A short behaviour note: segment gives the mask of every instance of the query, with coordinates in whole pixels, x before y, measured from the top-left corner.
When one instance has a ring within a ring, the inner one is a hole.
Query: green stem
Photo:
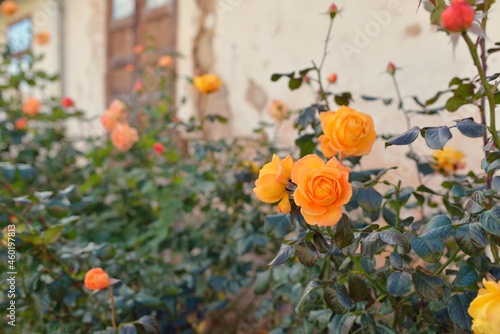
[[[488,101],[489,107],[490,121],[490,125],[488,129],[492,135],[496,148],[500,148],[500,138],[497,131],[496,126],[495,103],[494,99],[494,95],[490,87],[484,70],[478,55],[476,46],[475,45],[465,31],[462,35],[464,39],[467,44],[475,65],[478,71],[480,78],[482,84],[486,94]]]
[[[461,249],[457,247],[449,257],[447,261],[436,270],[434,274],[437,275],[439,275],[450,263],[454,261],[455,257],[456,257],[460,250]]]
[[[113,290],[112,285],[109,285],[110,300],[111,308],[111,317],[112,325],[116,333],[118,333],[118,328],[115,321],[115,307]]]

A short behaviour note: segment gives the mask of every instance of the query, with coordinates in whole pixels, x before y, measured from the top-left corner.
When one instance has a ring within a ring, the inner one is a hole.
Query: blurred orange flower
[[[289,195],[286,188],[291,177],[292,170],[294,163],[290,155],[289,155],[283,159],[274,154],[271,162],[265,164],[259,172],[259,176],[255,183],[255,187],[253,190],[259,200],[265,203],[275,203],[279,201],[278,210],[283,213],[288,213],[291,211],[291,207],[289,199]]]
[[[472,24],[474,20],[475,16],[475,12],[473,8],[469,4],[466,0],[452,0],[451,5],[444,10],[441,15],[441,23],[443,27],[447,30],[451,32],[461,32],[467,30]]]
[[[115,127],[111,134],[111,140],[116,149],[120,151],[128,151],[139,139],[138,133],[136,129],[131,127],[127,124],[123,123],[118,123]]]
[[[165,55],[161,57],[160,57],[158,61],[158,66],[163,68],[167,68],[172,66],[173,64],[173,58],[169,55]]]
[[[20,130],[22,131],[27,129],[28,123],[27,119],[25,118],[20,118],[16,120],[15,125],[15,129]]]
[[[100,118],[102,124],[106,131],[112,131],[118,124],[126,121],[126,116],[125,111],[126,107],[124,103],[119,100],[115,99],[111,103],[107,111],[102,114]]]
[[[13,1],[9,0],[5,0],[0,6],[0,10],[4,16],[11,16],[15,14],[18,10],[19,8],[17,4]]]
[[[336,83],[338,78],[336,73],[331,73],[328,78],[329,83],[333,84]]]
[[[125,70],[128,72],[133,72],[135,70],[135,66],[134,65],[129,63],[129,65],[128,63],[125,67]]]
[[[140,54],[144,52],[145,50],[145,46],[140,44],[138,45],[136,45],[133,50],[135,54]]]
[[[273,119],[279,122],[282,121],[287,118],[289,114],[289,110],[287,105],[282,101],[277,99],[273,100],[272,100],[270,105],[268,109],[268,112]]]
[[[342,206],[348,203],[352,195],[352,188],[349,182],[349,176],[350,170],[342,165],[335,157],[325,163],[318,155],[310,154],[297,161],[293,168],[291,177],[297,188],[294,193],[294,200],[297,205],[301,207],[301,212],[304,218],[309,225],[325,226],[333,226],[342,218]]]
[[[110,285],[110,279],[107,273],[101,268],[93,268],[86,273],[84,280],[84,284],[88,289],[93,290],[102,290],[106,288]]]
[[[144,91],[144,86],[142,82],[140,81],[136,81],[134,85],[134,90],[139,93]]]
[[[215,92],[219,90],[222,84],[222,82],[219,77],[213,74],[203,74],[205,75],[200,75],[195,77],[193,81],[195,86],[200,93],[205,94]]]
[[[155,144],[154,142],[153,148],[154,152],[159,155],[163,154],[165,152],[165,148],[163,144],[158,142],[156,142]]]
[[[25,102],[22,107],[22,112],[27,115],[31,117],[35,116],[40,112],[41,104],[39,100],[35,98],[28,98]]]
[[[323,154],[326,158],[330,158],[341,152],[342,157],[366,155],[370,152],[376,138],[376,133],[374,129],[374,124],[372,118],[368,115],[342,105],[336,112],[330,111],[320,113],[320,118],[324,135],[319,136],[320,147]]]
[[[35,35],[35,39],[36,43],[40,45],[44,45],[48,44],[51,38],[51,36],[49,32],[45,31],[41,32],[40,32]]]

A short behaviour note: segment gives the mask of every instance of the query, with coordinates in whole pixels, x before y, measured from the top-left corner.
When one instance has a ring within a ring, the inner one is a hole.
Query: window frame
[[[9,29],[13,26],[23,21],[28,20],[30,23],[30,40],[28,46],[29,47],[25,49],[11,54],[12,59],[13,58],[20,58],[26,55],[30,50],[33,46],[34,41],[33,26],[33,21],[31,15],[28,15],[21,17],[14,21],[9,23],[8,25],[5,33],[7,45],[10,47],[10,42]]]

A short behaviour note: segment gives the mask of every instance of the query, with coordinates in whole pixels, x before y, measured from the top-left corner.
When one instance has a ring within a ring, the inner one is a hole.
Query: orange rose
[[[137,130],[129,126],[128,124],[121,123],[116,125],[111,135],[111,140],[116,149],[123,151],[128,151],[139,139]]]
[[[324,134],[319,137],[320,146],[322,152],[326,158],[330,158],[341,152],[342,157],[366,155],[370,152],[376,138],[376,133],[374,129],[374,124],[372,118],[368,115],[342,105],[336,112],[330,111],[320,113],[320,118]]]
[[[101,115],[100,119],[102,124],[106,131],[112,131],[116,126],[118,124],[126,121],[126,116],[125,111],[126,107],[124,103],[119,100],[115,99],[111,103],[106,112]]]
[[[301,207],[301,212],[308,224],[320,226],[333,226],[342,218],[342,206],[348,203],[352,195],[352,187],[348,180],[349,176],[350,170],[342,165],[336,158],[333,158],[326,163],[317,155],[311,154],[304,157],[295,163],[292,172],[292,180],[297,186],[293,196],[296,204]]]
[[[120,118],[120,120],[124,120],[125,115],[126,105],[121,101],[117,99],[116,99],[112,101],[108,108],[108,111],[112,113],[114,115]]]
[[[41,104],[39,100],[34,98],[28,98],[25,102],[22,107],[22,112],[27,115],[31,117],[35,116],[40,112]]]
[[[18,6],[14,1],[6,0],[0,6],[0,11],[6,16],[11,16],[15,14],[18,10]]]
[[[146,46],[138,44],[140,45],[136,45],[133,50],[135,52],[133,53],[139,54],[143,53],[145,51],[145,47]]]
[[[24,118],[20,118],[16,120],[15,125],[15,129],[22,131],[27,129],[28,122],[27,119]]]
[[[173,58],[169,55],[165,55],[161,57],[160,57],[158,61],[158,66],[160,67],[167,68],[172,66],[173,64]]]
[[[271,162],[264,165],[260,171],[259,176],[255,183],[255,187],[253,190],[259,200],[265,203],[275,203],[279,201],[278,210],[283,213],[288,213],[291,211],[291,207],[288,194],[286,188],[291,177],[292,170],[294,163],[290,155],[289,155],[284,159],[280,159],[275,153]]]
[[[43,31],[45,32],[40,32],[35,35],[35,39],[37,44],[41,45],[45,45],[49,43],[51,36],[49,32]]]
[[[193,81],[195,86],[200,93],[205,94],[206,94],[218,91],[222,84],[222,82],[216,75],[212,74],[203,74],[205,75],[196,76]]]
[[[91,290],[102,290],[106,288],[110,285],[110,279],[107,273],[101,268],[93,268],[87,272],[84,279],[84,283],[87,288]]]
[[[287,106],[283,101],[279,100],[272,100],[270,105],[268,109],[268,112],[274,120],[278,121],[278,122],[282,121],[287,118],[289,114],[289,110]]]
[[[496,334],[500,333],[500,283],[483,279],[484,288],[479,289],[478,295],[476,297],[471,303],[468,310],[469,315],[472,317],[472,329],[475,334]]]

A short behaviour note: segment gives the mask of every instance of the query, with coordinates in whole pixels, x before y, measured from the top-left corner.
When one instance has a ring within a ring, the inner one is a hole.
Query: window
[[[147,0],[147,8],[150,9],[154,9],[165,5],[173,3],[172,2],[172,0]]]
[[[113,20],[119,20],[127,18],[133,16],[135,12],[135,0],[113,0],[112,3],[112,16]]]
[[[27,18],[10,25],[8,28],[7,34],[8,38],[8,44],[11,50],[11,53],[15,55],[21,54],[27,51],[31,47],[32,37],[32,24],[31,19]]]

